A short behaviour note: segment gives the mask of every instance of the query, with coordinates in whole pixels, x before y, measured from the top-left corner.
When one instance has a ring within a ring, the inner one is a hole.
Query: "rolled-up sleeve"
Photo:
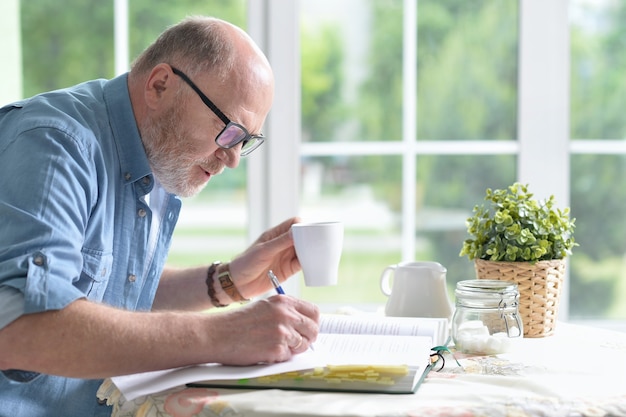
[[[22,313],[33,313],[62,308],[75,300],[87,296],[86,291],[78,285],[83,267],[82,253],[85,233],[89,223],[89,218],[97,199],[98,183],[93,161],[93,151],[81,139],[80,134],[89,135],[88,131],[80,132],[80,125],[56,126],[54,117],[43,123],[25,109],[15,108],[10,112],[21,112],[12,116],[15,122],[2,124],[3,136],[7,134],[14,136],[4,137],[0,149],[0,164],[4,180],[0,190],[0,289],[14,299],[16,291],[22,294]],[[12,318],[5,308],[0,306],[0,323]]]
[[[0,287],[0,330],[19,317],[24,313],[24,297],[23,293],[10,287],[4,286],[6,287]]]

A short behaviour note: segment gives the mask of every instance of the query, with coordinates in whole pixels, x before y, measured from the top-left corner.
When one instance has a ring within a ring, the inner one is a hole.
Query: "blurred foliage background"
[[[418,2],[417,97],[417,141],[476,140],[515,141],[517,129],[517,2],[484,0],[422,0]],[[303,17],[301,37],[302,97],[302,133],[305,142],[346,141],[397,141],[402,139],[402,0],[363,0],[359,3],[367,12],[369,27],[362,37],[368,49],[357,78],[346,69],[350,47],[343,38],[342,29],[349,22],[323,21],[313,25]],[[626,224],[624,220],[626,189],[621,179],[626,170],[624,155],[574,154],[571,156],[571,208],[577,224],[576,239],[580,244],[570,262],[570,316],[574,318],[626,318],[624,267],[626,248]],[[114,77],[113,0],[21,0],[24,83],[24,96],[68,86],[93,78]],[[626,2],[610,2],[599,10],[583,10],[586,19],[571,24],[571,138],[592,140],[624,139],[626,126],[623,110],[626,106]],[[430,155],[417,157],[418,209],[421,215],[433,210],[444,215],[441,225],[421,225],[416,231],[416,239],[423,243],[415,257],[437,260],[448,268],[451,288],[458,279],[466,279],[472,266],[457,254],[466,235],[462,218],[469,215],[473,206],[482,202],[485,188],[504,188],[515,180],[516,166],[514,155],[460,156]],[[398,156],[373,156],[361,157],[320,157],[311,162],[321,165],[327,174],[323,193],[331,197],[344,195],[357,186],[366,186],[373,198],[397,218],[402,202],[402,172]],[[208,14],[223,18],[246,28],[246,1],[237,0],[129,0],[130,61],[166,27],[191,14]],[[398,261],[398,251],[362,250],[347,251],[342,261],[342,276],[355,277],[348,283],[363,302],[382,302],[378,286],[359,287],[358,277],[380,274],[381,266]],[[244,168],[226,172],[194,201],[200,206],[216,204],[227,193],[232,202],[244,204],[246,172]],[[233,226],[182,225],[177,236],[192,238],[211,233],[245,241],[245,220]],[[188,264],[233,256],[219,245],[208,260],[193,253],[177,252],[172,259],[175,263]],[[341,302],[341,287],[337,292],[309,293],[311,299]],[[354,230],[353,235],[380,239],[380,231]],[[396,223],[390,233],[397,234],[401,225]]]

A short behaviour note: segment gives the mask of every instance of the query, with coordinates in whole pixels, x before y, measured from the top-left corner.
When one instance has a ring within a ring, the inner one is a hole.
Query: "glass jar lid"
[[[509,281],[480,279],[476,280],[466,280],[457,282],[455,293],[457,304],[480,308],[502,307],[502,305],[514,306],[519,298],[518,287],[516,283]]]

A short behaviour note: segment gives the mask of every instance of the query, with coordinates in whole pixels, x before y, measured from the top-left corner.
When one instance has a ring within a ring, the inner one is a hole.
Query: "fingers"
[[[295,327],[297,331],[311,342],[316,340],[319,329],[319,314],[320,316],[319,308],[314,304],[305,302],[302,300],[296,299],[296,310],[301,314],[299,323]]]
[[[274,232],[263,241],[263,244],[271,248],[273,252],[279,252],[292,246],[293,244],[293,239],[290,230],[290,225],[286,229],[281,225],[274,229],[270,230],[270,232]]]
[[[264,299],[258,300],[240,308],[215,314],[201,315],[202,319],[206,320],[210,335],[210,355],[201,361],[208,362],[216,362],[232,365],[250,365],[258,363],[274,363],[286,361],[295,355],[305,352],[316,339],[319,329],[319,311],[313,304],[287,295],[276,295]]]
[[[291,239],[291,235],[290,231],[291,227],[294,223],[297,223],[301,220],[297,217],[292,217],[269,229],[262,233],[260,237],[255,242],[265,242],[273,240],[278,237]]]
[[[293,217],[285,220],[273,228],[275,230],[279,233],[282,233],[289,232],[293,224],[300,222],[300,218],[298,217]]]
[[[298,333],[297,334],[296,332],[298,341],[297,342],[294,346],[290,347],[291,350],[295,352],[302,346],[304,341],[304,337]]]
[[[300,353],[306,351],[312,342],[316,340],[319,329],[319,310],[317,306],[313,304],[293,297],[282,295],[276,295],[267,300],[273,303],[287,304],[286,316],[283,325],[290,330],[290,336],[285,342],[292,353]]]
[[[291,347],[292,352],[299,353],[306,351],[309,347],[317,338],[319,330],[319,311],[316,306],[302,303],[298,305],[299,311],[302,314],[299,319],[294,325],[294,329],[298,335],[297,343]]]
[[[276,272],[286,272],[281,276],[289,276],[298,271],[295,267],[299,267],[293,246],[293,240],[290,231],[290,226],[298,221],[297,216],[284,221],[280,224],[266,231],[251,245],[241,254],[231,261],[231,271],[236,270],[238,276],[242,275],[253,276],[261,278],[265,276],[267,269],[272,269]]]
[[[298,223],[302,220],[298,217],[294,217],[287,219],[278,225],[277,228],[287,231],[290,229],[293,224]]]

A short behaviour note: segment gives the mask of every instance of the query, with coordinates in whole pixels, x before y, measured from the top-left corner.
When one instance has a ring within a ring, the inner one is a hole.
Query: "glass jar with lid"
[[[466,280],[458,282],[455,291],[456,307],[452,322],[452,337],[457,351],[474,354],[494,354],[503,353],[509,350],[511,346],[511,339],[523,337],[523,325],[518,310],[519,295],[517,284],[507,281],[478,279],[480,280]]]

